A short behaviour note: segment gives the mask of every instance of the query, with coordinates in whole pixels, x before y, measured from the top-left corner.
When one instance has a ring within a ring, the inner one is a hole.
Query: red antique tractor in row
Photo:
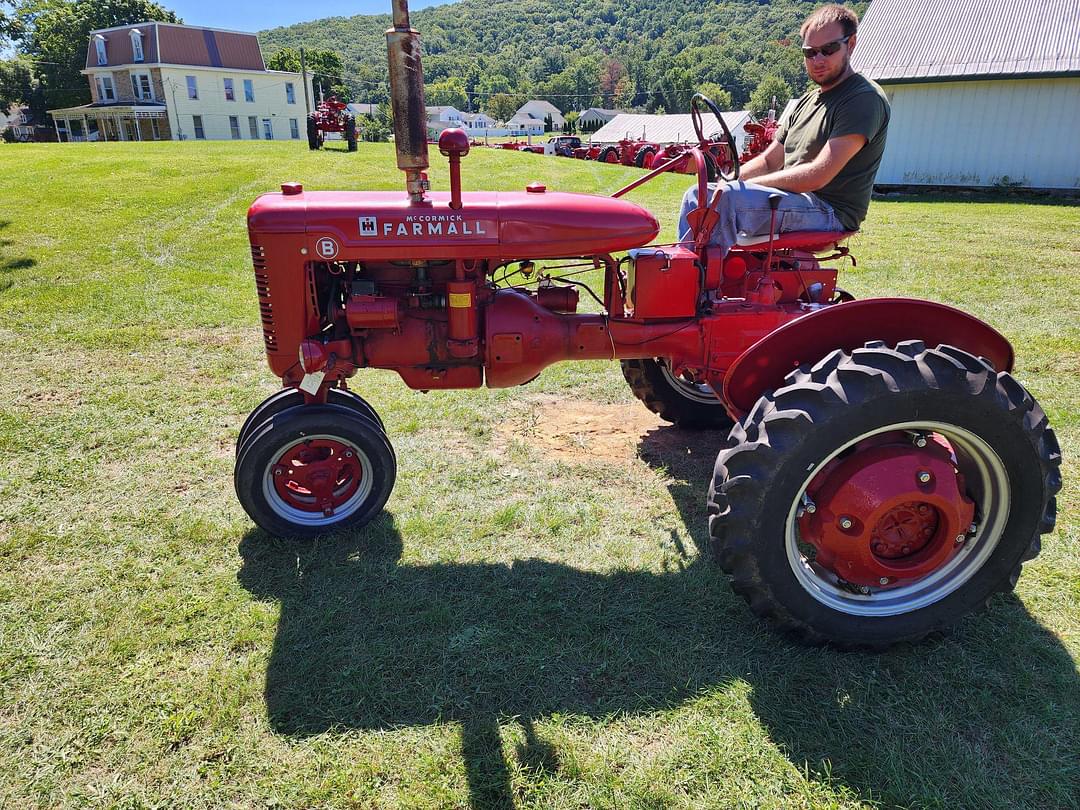
[[[462,130],[445,130],[437,143],[450,166],[450,192],[430,192],[420,51],[404,0],[394,0],[394,28],[387,32],[398,165],[406,174],[406,191],[307,191],[294,182],[259,197],[249,209],[248,223],[267,359],[284,387],[254,409],[239,433],[234,480],[240,502],[254,521],[271,535],[301,536],[362,527],[382,510],[396,481],[396,456],[379,414],[347,384],[359,371],[392,370],[413,389],[499,388],[527,384],[555,361],[617,360],[631,389],[646,407],[679,426],[729,431],[729,438],[717,457],[706,506],[712,554],[754,611],[809,641],[878,647],[945,628],[1015,583],[1023,562],[1038,554],[1041,535],[1053,529],[1061,463],[1058,446],[1043,411],[1012,374],[1013,348],[994,328],[957,309],[924,300],[893,298],[854,300],[837,285],[836,261],[846,256],[845,233],[748,234],[725,256],[707,245],[722,185],[710,196],[702,149],[691,151],[703,206],[691,217],[692,237],[676,244],[651,244],[660,230],[655,216],[622,196],[667,168],[663,164],[608,198],[528,186],[518,192],[462,192],[459,169],[470,147]],[[578,287],[535,271],[534,261],[579,261],[603,272],[602,312],[578,312]],[[702,115],[719,110],[698,96],[693,105],[695,129],[703,146]],[[727,133],[731,180],[738,177],[733,140]],[[539,286],[504,279],[545,276]]]
[[[355,117],[348,109],[347,104],[340,101],[333,95],[320,101],[315,110],[307,117],[307,134],[309,149],[316,150],[322,147],[327,133],[340,133],[346,142],[348,151],[353,152],[357,150],[357,125]]]

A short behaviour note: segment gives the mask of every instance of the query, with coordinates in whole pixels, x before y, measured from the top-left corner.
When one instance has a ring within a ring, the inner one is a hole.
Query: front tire
[[[290,408],[304,406],[304,394],[296,388],[287,387],[279,390],[264,400],[251,411],[241,427],[235,443],[236,454],[238,457],[248,437],[269,418]],[[385,432],[385,427],[379,415],[367,401],[352,391],[340,388],[328,388],[327,393],[327,403],[351,409],[375,422]]]
[[[930,350],[914,340],[891,349],[877,341],[849,354],[838,350],[815,365],[791,372],[782,388],[761,398],[747,417],[731,431],[730,446],[719,454],[709,495],[711,550],[753,611],[808,642],[831,642],[843,647],[880,648],[942,630],[985,605],[991,595],[1014,587],[1024,562],[1039,553],[1041,535],[1054,530],[1055,496],[1060,487],[1060,450],[1045,415],[1028,392],[1007,373],[996,373],[986,362],[949,345]]]
[[[233,476],[237,496],[246,512],[256,524],[272,535],[309,537],[332,531],[361,527],[375,517],[386,503],[396,479],[396,460],[385,433],[376,423],[349,408],[333,405],[313,405],[289,409],[268,419],[246,440],[237,460]]]
[[[600,162],[612,164],[619,163],[619,156],[618,149],[613,146],[609,146],[602,149],[599,153],[597,159]]]
[[[686,429],[704,429],[729,430],[734,423],[725,408],[723,403],[708,385],[688,378],[686,374],[676,374],[671,368],[669,362],[663,359],[622,360],[621,365],[623,374],[633,393],[651,411],[666,420]]]

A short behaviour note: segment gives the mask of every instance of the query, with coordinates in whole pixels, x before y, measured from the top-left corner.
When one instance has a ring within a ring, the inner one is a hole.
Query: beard
[[[836,82],[848,69],[850,62],[850,56],[846,53],[841,64],[834,69],[823,75],[817,77],[813,74],[808,72],[809,78],[816,84],[820,86],[828,86]]]

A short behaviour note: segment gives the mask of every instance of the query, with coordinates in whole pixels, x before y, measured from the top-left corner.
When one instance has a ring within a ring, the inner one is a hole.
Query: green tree
[[[488,98],[485,107],[488,114],[497,121],[504,122],[511,118],[515,114],[521,103],[518,99],[506,93],[498,93]]]
[[[34,75],[46,97],[48,106],[52,108],[87,103],[90,99],[89,84],[80,71],[84,69],[91,31],[147,21],[182,22],[175,14],[152,0],[22,0],[15,5],[14,31],[20,50],[34,59]],[[10,21],[7,29],[13,29]]]
[[[425,103],[430,106],[451,106],[463,111],[467,109],[469,101],[464,81],[459,78],[453,78],[425,86]]]
[[[569,134],[573,134],[576,130],[579,116],[579,112],[573,110],[566,113],[564,117],[565,121],[565,126],[564,131]]]
[[[770,75],[763,78],[751,95],[749,103],[749,110],[756,118],[764,118],[770,109],[774,109],[777,116],[781,113],[792,94],[790,88],[784,80],[776,76]],[[776,107],[772,106],[774,97]]]
[[[356,101],[345,79],[345,70],[340,56],[335,51],[324,49],[305,49],[304,60],[314,95],[311,103],[317,104],[321,93],[324,98],[332,95],[344,102]],[[299,50],[291,47],[283,47],[266,59],[267,69],[301,73],[301,60]]]
[[[710,99],[721,111],[728,111],[733,109],[733,101],[731,93],[715,83],[706,82],[697,86],[696,92],[700,93]]]

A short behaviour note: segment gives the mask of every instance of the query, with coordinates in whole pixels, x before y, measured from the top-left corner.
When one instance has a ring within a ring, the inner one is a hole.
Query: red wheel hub
[[[826,465],[807,488],[807,495],[815,504],[814,512],[804,511],[798,521],[802,541],[816,548],[815,562],[849,583],[876,587],[900,584],[926,576],[942,567],[962,549],[975,513],[975,504],[965,495],[963,478],[955,468],[948,443],[938,437],[919,447],[912,444],[906,438],[882,444],[871,441],[858,445],[852,454]]]
[[[274,488],[277,494],[290,506],[301,511],[321,513],[328,516],[354,496],[362,483],[363,473],[357,451],[351,445],[332,439],[312,439],[288,448],[273,467]]]

